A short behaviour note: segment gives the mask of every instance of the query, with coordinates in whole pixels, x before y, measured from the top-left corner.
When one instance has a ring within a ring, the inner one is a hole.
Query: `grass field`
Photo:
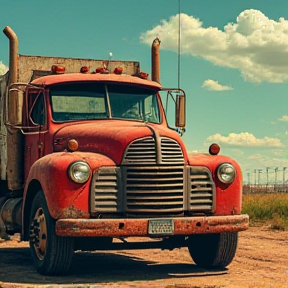
[[[249,194],[243,195],[243,201],[242,212],[249,215],[250,219],[250,225],[264,224],[268,224],[272,229],[283,230],[288,230],[288,193],[258,193],[254,194]]]

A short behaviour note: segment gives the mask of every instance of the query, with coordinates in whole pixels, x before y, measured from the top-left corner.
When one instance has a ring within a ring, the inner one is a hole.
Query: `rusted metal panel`
[[[150,219],[61,219],[56,222],[56,234],[60,236],[78,236],[87,237],[91,236],[95,237],[100,236],[118,237],[141,236],[151,237],[148,233],[148,224]],[[209,233],[218,233],[242,231],[248,229],[249,223],[249,215],[234,215],[232,216],[212,216],[208,217],[202,216],[193,217],[173,218],[174,226],[174,230],[173,235],[185,235]]]
[[[7,135],[7,143],[10,143],[7,147],[7,166],[6,168],[8,184],[8,189],[13,190],[20,190],[23,186],[23,175],[22,171],[23,163],[23,152],[22,147],[23,139],[22,134],[18,131],[11,129]],[[3,31],[5,35],[9,38],[9,81],[9,85],[17,82],[18,74],[18,39],[16,35],[12,29],[8,26],[6,26]],[[15,125],[20,124],[21,120],[21,115],[22,98],[18,97],[18,93],[15,89],[11,89],[9,96],[6,100],[8,104],[7,110],[8,109],[6,118],[9,125]],[[6,108],[2,106],[4,109]]]
[[[1,106],[0,113],[0,164],[0,179],[2,180],[6,180],[6,176],[7,158],[7,132],[6,128],[4,124],[4,119],[6,118],[4,106],[6,103],[6,97],[9,74],[9,73],[4,74],[6,75],[0,75],[0,108]]]
[[[34,70],[51,71],[52,65],[58,65],[65,66],[65,73],[71,73],[80,72],[81,67],[87,66],[92,73],[98,67],[103,67],[103,63],[107,65],[107,69],[113,72],[116,67],[121,67],[123,70],[123,74],[131,75],[139,72],[140,68],[140,63],[135,61],[119,61],[111,60],[108,64],[108,60],[79,59],[75,58],[48,57],[43,56],[35,56],[19,55],[19,67],[18,82],[29,82],[31,78],[33,71]]]
[[[11,198],[1,205],[0,206],[1,207],[0,212],[0,219],[1,217],[6,227],[6,231],[15,232],[19,232],[21,229],[21,225],[22,221],[21,219],[22,207],[22,203],[23,199],[24,198],[21,197],[17,198]]]
[[[65,218],[89,218],[89,202],[90,180],[83,184],[76,183],[70,180],[67,174],[67,170],[70,164],[76,161],[86,161],[90,166],[92,171],[98,170],[101,165],[115,166],[114,162],[106,156],[95,153],[85,152],[76,152],[72,153],[68,152],[55,152],[45,156],[36,161],[31,168],[24,191],[24,203],[26,203],[27,194],[30,194],[29,185],[30,182],[36,179],[41,184],[47,203],[50,214],[54,219]],[[23,212],[26,213],[30,213],[29,210]]]
[[[7,122],[11,124],[18,124],[21,113],[18,98],[22,100],[18,95],[16,91],[11,92],[8,98],[8,93],[9,77],[11,77],[10,71],[5,74],[0,76],[0,146],[0,180],[8,180],[8,188],[11,190],[17,190],[23,187],[23,182],[23,157],[22,150],[23,138],[20,132],[14,129],[10,129],[9,133],[8,133],[5,125]]]

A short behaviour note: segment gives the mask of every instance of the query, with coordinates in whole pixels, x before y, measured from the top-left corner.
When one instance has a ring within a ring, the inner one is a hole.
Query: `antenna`
[[[178,0],[178,14],[179,12],[178,17],[178,87],[180,90],[180,50],[181,52],[180,47],[181,43],[180,39],[181,33],[181,24],[180,17],[181,19],[180,15],[181,11],[180,4],[180,0]]]
[[[109,54],[109,67],[106,67],[109,69],[109,73],[111,73],[111,62],[113,54],[111,51]]]

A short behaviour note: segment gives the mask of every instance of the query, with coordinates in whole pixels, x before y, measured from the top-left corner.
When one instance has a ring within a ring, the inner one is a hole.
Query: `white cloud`
[[[257,160],[260,161],[258,160],[263,160],[264,158],[262,154],[255,154],[250,156],[249,157],[248,155],[247,160]]]
[[[203,82],[202,87],[205,88],[210,91],[220,91],[231,90],[235,90],[232,87],[219,84],[218,81],[213,81],[215,80],[208,79]]]
[[[0,75],[4,75],[8,70],[8,67],[3,64],[1,60],[0,63]]]
[[[257,147],[283,147],[285,146],[281,143],[280,139],[274,138],[265,137],[262,139],[257,139],[254,135],[247,132],[243,132],[238,134],[234,133],[231,133],[227,136],[223,136],[219,134],[215,134],[211,136],[206,139],[205,143],[208,143],[215,142],[219,144],[223,144],[232,146],[236,146]]]
[[[263,81],[272,82],[283,82],[288,81],[288,75],[287,71],[288,63],[288,20],[281,18],[277,21],[269,19],[260,11],[251,9],[243,11],[236,19],[235,23],[229,23],[221,30],[216,27],[212,27],[204,28],[200,20],[183,13],[181,15],[181,53],[186,53],[204,58],[216,65],[239,69],[244,79],[251,82],[259,83]],[[161,20],[160,24],[152,29],[147,31],[140,36],[141,42],[151,45],[152,41],[156,36],[160,36],[162,49],[178,52],[178,26],[179,20],[178,15],[170,16],[169,20]]]
[[[239,156],[243,156],[244,154],[243,150],[242,150],[238,148],[236,149],[237,148],[233,148],[232,150],[231,148],[231,153],[232,151],[235,155]]]
[[[281,121],[288,121],[288,116],[286,115],[283,116],[277,120]]]

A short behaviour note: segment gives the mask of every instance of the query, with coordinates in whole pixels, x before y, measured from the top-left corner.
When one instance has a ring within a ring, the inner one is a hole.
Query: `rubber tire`
[[[235,255],[237,247],[238,237],[238,232],[227,232],[229,233],[211,234],[205,234],[193,235],[189,237],[188,242],[188,249],[191,256],[194,262],[198,265],[205,268],[224,268],[229,265],[232,261]]]
[[[39,191],[36,195],[33,201],[31,209],[30,218],[30,229],[32,229],[32,224],[35,223],[34,217],[39,209],[43,212],[45,218],[43,222],[46,223],[46,236],[45,253],[42,258],[37,255],[36,249],[30,234],[29,239],[29,244],[35,268],[36,268],[37,272],[43,275],[62,275],[66,273],[69,269],[72,261],[72,257],[74,252],[74,239],[67,237],[60,237],[55,234],[55,220],[50,216],[45,197],[43,192]]]

